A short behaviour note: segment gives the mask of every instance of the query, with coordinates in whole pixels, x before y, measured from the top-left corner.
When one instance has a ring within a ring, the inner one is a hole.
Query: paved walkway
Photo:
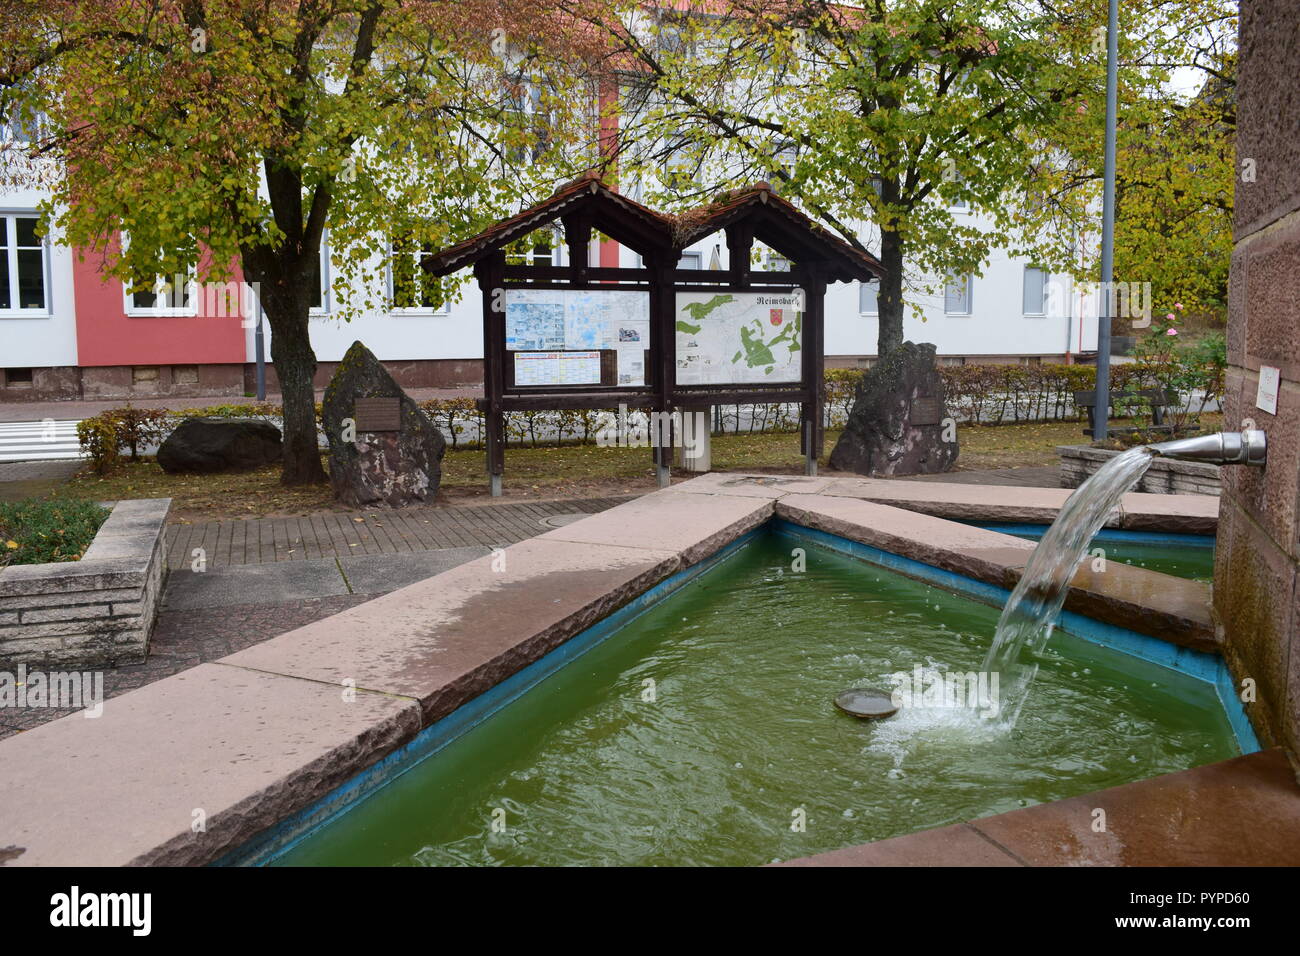
[[[174,569],[192,568],[196,549],[201,549],[207,568],[382,554],[406,554],[453,548],[506,546],[556,527],[561,516],[597,513],[636,496],[625,496],[459,506],[435,506],[355,513],[320,513],[298,517],[246,519],[170,525],[167,532],[168,565]]]
[[[43,496],[68,479],[80,465],[80,461],[34,461],[30,462],[0,462],[0,501],[16,501],[31,497]]]

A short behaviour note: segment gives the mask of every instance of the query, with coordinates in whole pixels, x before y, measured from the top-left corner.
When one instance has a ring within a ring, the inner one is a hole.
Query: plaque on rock
[[[918,396],[912,402],[910,414],[910,423],[913,427],[938,425],[942,422],[944,415],[944,405],[940,399],[926,396]]]
[[[378,397],[376,398],[359,398],[355,400],[353,417],[357,433],[395,432],[401,430],[401,397]]]

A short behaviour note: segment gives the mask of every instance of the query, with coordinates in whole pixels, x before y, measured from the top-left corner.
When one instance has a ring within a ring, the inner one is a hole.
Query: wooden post
[[[811,391],[811,400],[803,405],[802,413],[806,475],[815,475],[824,450],[824,299],[826,283],[819,265],[809,264],[802,272],[802,286],[805,296],[802,320],[802,339],[804,376]]]
[[[651,384],[655,397],[652,411],[671,413],[673,404],[671,394],[675,378],[676,351],[675,346],[675,283],[673,274],[680,251],[673,249],[665,260],[656,257],[645,260],[646,267],[651,271],[650,301],[651,323],[651,360],[653,365]],[[649,430],[658,486],[662,489],[671,485],[672,446],[664,447],[660,440],[659,429],[652,426]],[[671,428],[667,436],[671,442]]]
[[[504,415],[503,408],[506,320],[506,308],[504,282],[505,255],[503,251],[498,251],[476,263],[475,267],[483,302],[484,380],[486,404],[485,415],[485,430],[486,468],[489,480],[490,495],[496,497],[502,494],[504,467]]]

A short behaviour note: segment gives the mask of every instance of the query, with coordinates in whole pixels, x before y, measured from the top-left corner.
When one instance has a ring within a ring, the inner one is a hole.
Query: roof
[[[675,217],[675,239],[682,249],[715,232],[743,222],[753,227],[755,238],[796,262],[816,259],[828,267],[827,281],[868,280],[882,276],[886,270],[874,256],[853,246],[807,216],[791,203],[774,192],[768,183],[760,182],[750,187],[730,192],[711,204],[694,209]]]
[[[589,173],[561,187],[549,198],[511,217],[501,220],[474,236],[423,259],[422,266],[433,275],[446,275],[471,265],[487,255],[559,218],[584,210],[592,216],[593,227],[641,252],[672,248],[672,223],[670,218],[622,196],[603,182],[597,174]]]
[[[424,270],[441,277],[464,268],[557,219],[583,214],[595,229],[642,253],[677,252],[717,231],[743,225],[752,230],[753,237],[796,263],[819,262],[827,281],[869,280],[884,275],[884,268],[876,258],[844,241],[804,214],[764,182],[726,194],[714,202],[677,215],[666,215],[626,198],[609,187],[596,173],[587,174],[561,187],[551,197],[511,217],[498,222],[474,236],[422,260]]]

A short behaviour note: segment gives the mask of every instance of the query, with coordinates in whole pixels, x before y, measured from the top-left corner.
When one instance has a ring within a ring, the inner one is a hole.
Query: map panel
[[[679,385],[704,385],[796,383],[802,380],[802,289],[787,293],[728,292],[724,293],[679,292],[676,297],[675,330],[677,359],[676,380]]]

